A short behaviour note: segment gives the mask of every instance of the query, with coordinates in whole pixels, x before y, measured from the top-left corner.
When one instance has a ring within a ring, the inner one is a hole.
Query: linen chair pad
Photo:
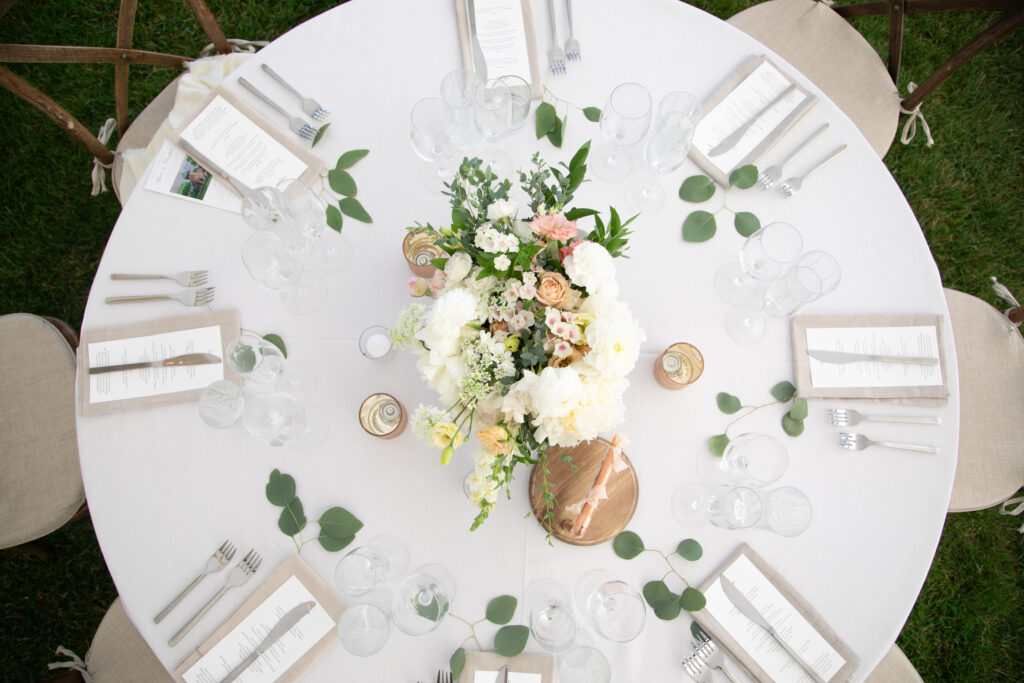
[[[88,671],[94,683],[157,683],[174,680],[161,664],[125,612],[121,600],[117,598],[106,613],[97,630],[85,659]]]
[[[865,679],[865,683],[923,683],[923,679],[918,673],[913,665],[898,646],[894,645],[871,674]]]
[[[3,378],[3,391],[0,400],[0,520],[0,549],[35,540],[61,527],[78,511],[85,499],[78,456],[75,423],[75,354],[61,332],[46,320],[30,314],[17,313],[0,316],[0,374]]]
[[[957,466],[949,509],[952,513],[984,509],[997,505],[1011,496],[1024,484],[1024,442],[1020,439],[1018,427],[1024,410],[1024,341],[1011,323],[993,307],[977,297],[951,289],[945,289],[953,330],[959,371],[960,399],[960,428]]]
[[[121,178],[124,172],[124,161],[123,154],[126,150],[133,149],[145,148],[152,139],[173,108],[179,83],[184,73],[177,77],[160,92],[131,123],[127,130],[120,135],[111,172],[111,177],[115,194],[123,204],[120,188]]]
[[[798,69],[828,95],[859,128],[880,157],[884,156],[895,136],[900,116],[900,99],[897,88],[878,54],[856,29],[827,6],[815,0],[771,0],[746,9],[729,18],[728,22],[765,44]]]

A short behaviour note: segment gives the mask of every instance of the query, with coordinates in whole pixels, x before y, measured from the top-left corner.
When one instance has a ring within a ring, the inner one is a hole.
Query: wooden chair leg
[[[901,57],[904,32],[904,19],[906,12],[906,0],[889,0],[889,20],[890,26],[888,70],[894,84],[898,84],[898,77],[901,65]]]

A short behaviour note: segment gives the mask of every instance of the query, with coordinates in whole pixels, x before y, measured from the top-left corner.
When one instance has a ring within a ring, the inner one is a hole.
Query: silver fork
[[[738,680],[725,668],[724,664],[725,658],[724,653],[712,640],[706,640],[697,651],[697,655],[704,661],[709,669],[715,670],[720,672],[733,683],[738,683]]]
[[[452,683],[452,675],[451,671],[443,670],[439,670],[437,677],[437,683]]]
[[[918,424],[941,424],[941,419],[936,416],[901,416],[869,415],[863,414],[856,410],[839,408],[828,409],[828,419],[831,424],[842,427],[856,425],[863,421]]]
[[[158,624],[179,604],[181,600],[193,590],[205,576],[218,572],[226,566],[234,556],[236,549],[230,541],[226,540],[220,547],[207,561],[205,568],[175,598],[154,617],[153,621]]]
[[[187,306],[197,306],[206,305],[214,300],[214,287],[198,288],[170,294],[108,297],[104,303],[113,304],[162,300],[176,300]]]
[[[803,180],[835,158],[839,156],[848,146],[844,144],[822,160],[801,176],[789,178],[784,182],[780,184],[780,191],[788,197],[796,193],[801,187]]]
[[[302,109],[306,114],[319,121],[325,121],[330,117],[330,112],[315,100],[303,95],[266,64],[261,64],[262,71],[264,71],[293,94],[300,100]]]
[[[549,50],[549,67],[553,74],[564,74],[566,70],[563,50],[558,46],[557,28],[554,5],[554,0],[548,0],[548,4],[552,36],[552,46]]]
[[[289,128],[295,133],[301,137],[311,140],[315,137],[317,131],[311,126],[298,117],[292,116],[283,108],[259,90],[244,78],[239,78],[238,82],[243,86],[285,117],[288,121]]]
[[[779,181],[782,177],[783,167],[791,161],[811,143],[829,128],[830,123],[826,123],[813,133],[784,159],[777,164],[769,167],[762,172],[758,179],[758,183],[762,190],[767,190],[771,188],[773,184]]]
[[[572,0],[566,0],[566,4],[569,32],[569,37],[565,45],[565,55],[567,59],[574,61],[581,60],[581,55],[580,44],[574,37],[572,7]]]
[[[174,634],[167,643],[172,646],[176,645],[214,605],[231,588],[244,585],[258,569],[262,561],[261,557],[252,549],[246,555],[230,572],[224,586],[207,601],[193,617]]]
[[[697,683],[710,683],[711,674],[706,662],[695,651],[681,662],[686,673]]]
[[[863,434],[848,432],[840,432],[840,445],[845,449],[858,451],[863,450],[870,446],[878,446],[927,453],[935,454],[939,453],[939,449],[935,447],[913,444],[871,440]]]
[[[197,271],[185,271],[175,274],[123,274],[115,273],[110,276],[112,280],[166,279],[174,280],[183,287],[198,287],[206,284],[208,277],[208,271],[204,270]]]

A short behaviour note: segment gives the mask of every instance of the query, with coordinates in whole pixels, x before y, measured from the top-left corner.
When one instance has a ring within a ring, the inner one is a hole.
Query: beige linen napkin
[[[494,652],[467,651],[465,668],[456,683],[473,683],[477,671],[497,671],[504,665],[508,665],[510,673],[540,673],[542,683],[554,683],[554,656],[538,654],[523,653],[512,658],[508,658]]]
[[[537,52],[537,45],[532,8],[530,0],[519,0],[522,7],[526,44],[530,67],[530,76],[532,96],[535,100],[543,95],[543,84]],[[454,0],[457,27],[463,66],[466,70],[473,70],[472,50],[470,43],[466,0]],[[490,79],[498,77],[505,74],[489,74]],[[517,0],[509,0],[510,3]]]

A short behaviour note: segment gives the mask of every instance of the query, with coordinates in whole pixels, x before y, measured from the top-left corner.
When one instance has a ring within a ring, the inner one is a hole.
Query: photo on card
[[[172,181],[170,189],[172,193],[196,199],[203,199],[212,181],[212,175],[190,156],[186,155]]]

